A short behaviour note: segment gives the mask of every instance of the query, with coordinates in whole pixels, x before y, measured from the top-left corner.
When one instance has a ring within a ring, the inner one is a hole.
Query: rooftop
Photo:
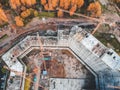
[[[99,41],[92,35],[88,33],[87,35],[86,33],[86,35],[81,41],[82,44],[89,50],[99,57],[104,54],[104,53],[107,48]]]
[[[86,81],[83,79],[69,79],[55,78],[50,78],[50,89],[48,90],[84,90],[85,89],[86,90],[86,88],[89,88],[92,90],[95,90],[95,88],[91,88],[93,85],[93,83],[88,82],[87,78]],[[87,89],[87,90],[88,90],[89,89]]]
[[[102,58],[103,61],[109,66],[113,69],[115,69],[120,70],[120,56],[114,51],[115,50],[109,49],[104,55]]]

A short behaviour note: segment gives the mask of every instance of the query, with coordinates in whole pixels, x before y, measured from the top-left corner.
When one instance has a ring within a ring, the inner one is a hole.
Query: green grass
[[[120,45],[119,41],[115,38],[115,36],[111,34],[101,33],[95,33],[95,35],[94,36],[99,40],[106,46],[108,46],[108,42],[119,55],[120,53]],[[114,37],[111,37],[112,36]]]
[[[41,19],[43,17],[55,17],[55,13],[53,12],[48,12],[50,13],[46,12],[41,12],[40,14],[39,12],[37,16],[34,16],[33,12],[29,17],[28,17],[24,19],[24,21],[25,27],[34,17],[39,17]]]
[[[4,35],[0,38],[0,42],[1,42],[7,38],[8,38],[8,35],[6,34]]]
[[[38,17],[40,18],[45,17],[55,17],[55,13],[53,12],[43,12],[39,13]]]

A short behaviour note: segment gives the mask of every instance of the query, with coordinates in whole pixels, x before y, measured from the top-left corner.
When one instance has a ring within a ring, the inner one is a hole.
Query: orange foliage
[[[77,0],[77,5],[79,9],[81,6],[83,6],[84,2],[84,0]]]
[[[36,4],[36,0],[31,0],[32,5]]]
[[[49,8],[48,4],[45,4],[44,7],[45,10],[49,10]]]
[[[15,0],[16,6],[20,6],[21,5],[20,0]]]
[[[52,0],[48,0],[48,4],[47,2],[44,6],[45,11],[46,10],[54,10],[53,6],[52,5]]]
[[[36,0],[25,0],[25,4],[30,6],[36,4]]]
[[[21,5],[20,0],[10,0],[10,4],[13,9],[15,9]]]
[[[64,6],[64,0],[60,0],[60,5],[59,5],[62,9]]]
[[[19,26],[24,26],[23,20],[20,16],[16,16],[15,19],[16,25]]]
[[[5,21],[3,22],[8,22],[8,21],[7,17],[1,7],[0,10],[0,20]]]
[[[76,4],[77,4],[77,0],[71,0],[71,4],[72,6]]]
[[[41,0],[41,4],[44,5],[48,2],[45,0]]]
[[[21,4],[30,6],[36,4],[36,0],[10,0],[10,4],[13,9],[15,9],[20,6],[21,6]]]
[[[26,4],[26,0],[21,0],[21,3],[25,5]]]
[[[91,12],[91,16],[94,17],[99,17],[101,15],[101,11],[102,12],[100,3],[97,1],[93,3],[92,3],[89,5],[87,10]]]
[[[52,0],[48,0],[48,4],[49,10],[54,10],[52,6]]]
[[[31,6],[32,4],[31,0],[25,0],[26,5],[27,5]]]
[[[64,0],[64,9],[68,9],[70,5],[71,1],[72,0]]]
[[[43,5],[45,10],[55,10],[57,6],[58,7],[59,7],[63,9],[68,10],[70,11],[70,15],[73,15],[74,13],[77,9],[78,8],[79,8],[84,4],[84,0],[41,0],[41,4]],[[63,16],[63,13],[60,9],[58,12],[58,16],[60,17]]]
[[[53,8],[55,8],[58,4],[58,0],[52,0],[51,3]]]
[[[72,8],[70,10],[70,16],[72,16],[76,10],[77,9],[77,5],[76,5],[72,6]]]
[[[64,12],[63,14],[62,10],[59,10],[57,14],[58,17],[63,17],[63,16]]]
[[[21,16],[22,18],[26,18],[27,17],[31,14],[30,9],[28,9],[24,11],[21,13]]]

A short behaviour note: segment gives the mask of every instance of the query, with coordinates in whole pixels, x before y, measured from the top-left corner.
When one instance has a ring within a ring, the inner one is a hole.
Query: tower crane
[[[38,42],[40,46],[40,58],[43,59],[44,59],[44,57],[43,53],[44,55],[43,51],[44,53],[44,48],[40,37],[38,32],[37,31],[37,36]],[[45,60],[43,60],[44,69],[46,70],[46,64]]]

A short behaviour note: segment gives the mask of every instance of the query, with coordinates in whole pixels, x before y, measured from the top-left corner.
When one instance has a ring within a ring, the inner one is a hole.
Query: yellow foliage
[[[5,14],[2,8],[0,8],[0,20],[5,21],[3,22],[8,22],[7,16]]]
[[[37,10],[34,11],[34,16],[38,16],[39,14]]]
[[[25,80],[25,85],[24,90],[29,90],[30,88],[31,78],[29,77],[28,76]]]
[[[100,3],[97,1],[93,3],[92,3],[89,5],[87,10],[91,12],[92,13],[91,16],[94,17],[99,17],[101,15],[101,11],[102,12]]]
[[[16,16],[15,19],[16,25],[19,26],[24,26],[23,20],[20,16]]]

